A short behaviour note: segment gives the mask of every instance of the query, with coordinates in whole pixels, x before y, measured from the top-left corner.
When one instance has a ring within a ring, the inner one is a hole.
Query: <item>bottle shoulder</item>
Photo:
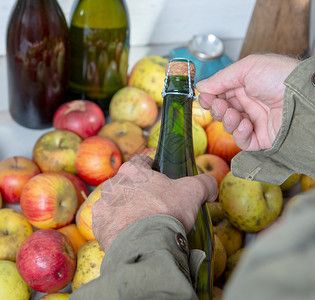
[[[81,27],[83,28],[87,27],[91,28],[100,29],[119,28],[128,27],[128,19],[127,10],[124,4],[121,0],[80,0],[75,8],[71,20],[71,26]]]

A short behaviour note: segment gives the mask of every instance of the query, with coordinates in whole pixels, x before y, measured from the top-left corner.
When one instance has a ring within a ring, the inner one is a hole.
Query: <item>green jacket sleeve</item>
[[[293,173],[305,174],[315,178],[315,88],[314,84],[315,60],[315,56],[300,63],[286,79],[284,84],[286,85],[283,107],[283,112],[281,128],[271,149],[263,151],[253,152],[242,151],[232,159],[231,169],[233,174],[238,177],[280,185]]]
[[[115,239],[106,252],[102,262],[100,277],[82,286],[71,295],[70,300],[114,299],[198,299],[193,288],[193,284],[196,279],[199,267],[206,255],[201,251],[194,250],[193,254],[189,253],[185,247],[187,242],[184,229],[181,223],[173,217],[165,215],[157,215],[139,220],[128,227]]]
[[[245,253],[224,290],[224,300],[233,300],[237,299],[250,300],[257,300],[274,299],[281,300],[314,299],[315,291],[314,283],[315,279],[315,189],[296,198],[296,204],[282,218],[269,229],[259,234],[253,243],[246,246]],[[280,131],[271,150],[255,152],[242,152],[234,158],[232,169],[234,174],[244,178],[277,184],[282,183],[291,173],[302,173],[315,178],[315,88],[314,84],[315,56],[300,63],[288,77],[285,81],[286,88],[283,106],[283,117]]]

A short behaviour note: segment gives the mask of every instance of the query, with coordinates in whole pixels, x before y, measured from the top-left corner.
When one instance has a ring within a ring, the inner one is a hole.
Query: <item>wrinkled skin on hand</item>
[[[160,214],[165,214],[173,216],[181,222],[188,233],[195,222],[201,206],[206,201],[210,202],[215,200],[218,194],[217,183],[214,177],[205,174],[177,179],[171,179],[163,174],[152,170],[152,158],[145,155],[136,155],[129,161],[123,164],[117,174],[112,178],[104,182],[102,186],[101,198],[94,203],[92,210],[92,217],[93,221],[92,226],[95,237],[105,250],[121,231],[137,220],[150,216]]]
[[[274,54],[266,54],[264,55],[251,55],[244,58],[220,71],[213,76],[198,83],[196,87],[200,94],[199,101],[202,107],[209,110],[214,119],[222,122],[225,129],[228,133],[232,134],[236,143],[241,149],[249,151],[257,151],[271,148],[281,125],[282,115],[283,99],[285,88],[284,81],[286,78],[299,63],[299,61],[288,57]]]

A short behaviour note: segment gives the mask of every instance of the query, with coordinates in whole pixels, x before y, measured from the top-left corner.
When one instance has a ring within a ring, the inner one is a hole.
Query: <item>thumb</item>
[[[216,200],[218,195],[218,184],[216,179],[212,176],[208,174],[200,174],[200,175],[184,177],[177,180],[181,187],[187,188],[188,192],[192,197],[198,201],[199,206],[206,202],[212,202]]]
[[[214,177],[209,174],[202,174],[194,176],[194,179],[198,180],[204,190],[204,198],[202,204],[205,202],[213,202],[217,199],[219,191],[218,188],[218,183],[216,179]]]

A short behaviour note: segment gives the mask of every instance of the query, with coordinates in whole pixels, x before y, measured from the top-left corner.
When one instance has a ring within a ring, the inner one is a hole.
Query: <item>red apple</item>
[[[71,281],[74,275],[76,266],[76,255],[67,237],[59,231],[47,229],[42,229],[37,231],[36,231],[25,240],[19,249],[17,254],[16,261],[17,268],[21,276],[26,283],[35,290],[45,293],[49,293],[56,292],[68,285]]]
[[[73,184],[75,188],[78,200],[78,208],[80,207],[83,202],[84,202],[88,195],[88,191],[86,186],[81,179],[77,176],[73,174],[66,172],[57,172],[60,174],[68,178]]]
[[[103,182],[109,178],[113,177],[117,172],[122,163],[122,158],[119,149],[114,142],[107,138],[99,136],[94,136],[86,139],[82,142],[79,148],[76,159],[75,165],[78,176],[84,181],[88,184],[92,186],[96,186]]]
[[[206,131],[208,139],[208,145],[207,149],[208,153],[220,156],[222,158],[229,163],[234,156],[242,150],[236,145],[233,136],[226,132],[221,122],[214,120],[206,127]]]
[[[18,204],[20,201],[20,197],[23,186],[34,176],[40,173],[39,169],[35,162],[27,158],[19,156],[15,156],[2,160],[0,163],[0,190],[4,202],[12,204]]]
[[[216,178],[219,187],[221,182],[225,176],[230,170],[230,168],[226,161],[222,158],[216,155],[210,154],[204,154],[197,157],[196,158],[196,162],[198,170],[198,173],[206,173],[211,175]]]
[[[77,211],[78,201],[75,188],[71,181],[61,174],[50,172],[46,172],[37,175],[28,181],[24,187],[21,194],[21,208],[24,215],[33,226],[43,229],[57,229],[70,223],[74,218],[76,211]]]
[[[60,129],[72,131],[78,135],[83,139],[91,136],[96,135],[99,130],[103,125],[105,121],[105,117],[103,112],[98,105],[93,102],[85,100],[75,100],[64,103],[60,106],[54,114],[53,119],[53,125],[56,129]]]
[[[64,171],[75,174],[75,159],[77,151],[82,140],[78,135],[72,132],[65,130],[54,130],[45,133],[37,140],[34,146],[33,151],[33,159],[37,164],[42,172],[55,172]]]

